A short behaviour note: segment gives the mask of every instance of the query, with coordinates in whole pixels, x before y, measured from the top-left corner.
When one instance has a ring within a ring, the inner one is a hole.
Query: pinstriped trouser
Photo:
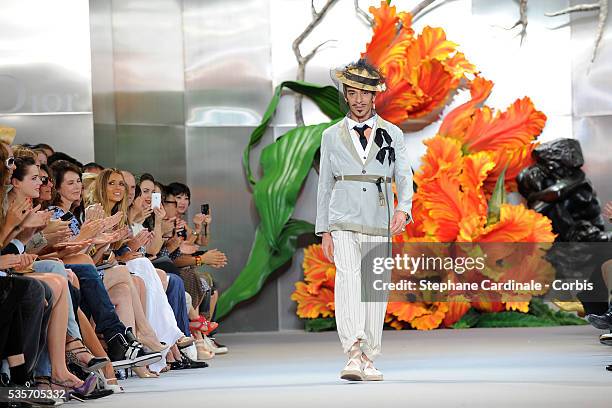
[[[387,257],[387,236],[376,236],[350,231],[332,231],[332,235],[334,246],[334,262],[336,266],[335,289],[335,315],[338,334],[345,354],[357,340],[361,340],[361,349],[372,362],[381,353],[381,341],[388,296],[387,292],[378,292],[372,293],[371,288],[372,277],[371,260],[363,263],[368,270],[362,271],[362,257]],[[364,282],[365,291],[362,298],[362,275]],[[388,281],[389,274],[379,277]],[[362,301],[365,299],[374,299],[374,301]]]

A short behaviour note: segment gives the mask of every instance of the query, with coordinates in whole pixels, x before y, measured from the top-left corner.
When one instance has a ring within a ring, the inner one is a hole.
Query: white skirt
[[[130,271],[144,280],[146,288],[146,316],[148,321],[154,330],[157,337],[160,342],[164,342],[169,345],[173,345],[177,340],[183,336],[182,332],[178,327],[173,311],[169,303],[161,281],[152,263],[146,258],[138,258],[125,263]],[[166,356],[169,351],[167,348],[162,354],[162,360],[150,365],[150,369],[157,372],[166,367]]]

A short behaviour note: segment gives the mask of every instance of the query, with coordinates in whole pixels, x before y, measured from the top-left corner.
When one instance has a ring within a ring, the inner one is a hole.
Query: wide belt
[[[353,181],[373,183],[376,184],[378,190],[379,204],[381,206],[385,206],[386,201],[382,190],[381,184],[384,182],[391,183],[391,178],[387,177],[372,175],[363,174],[359,175],[348,175],[334,176],[335,181]]]
[[[334,176],[335,181],[356,181],[361,182],[378,183],[381,178],[381,182],[391,183],[391,177],[386,177],[374,175],[367,175],[360,174],[362,175],[346,175]]]

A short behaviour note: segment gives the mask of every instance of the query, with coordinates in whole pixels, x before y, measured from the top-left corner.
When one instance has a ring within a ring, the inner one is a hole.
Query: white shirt
[[[376,115],[374,115],[365,121],[360,123],[353,120],[348,117],[345,118],[347,127],[356,150],[360,156],[361,159],[364,164],[372,146],[375,133],[376,122]],[[362,127],[367,124],[371,128],[371,132],[368,138],[368,142],[365,149],[364,149],[359,140],[359,134],[353,129],[355,126]]]

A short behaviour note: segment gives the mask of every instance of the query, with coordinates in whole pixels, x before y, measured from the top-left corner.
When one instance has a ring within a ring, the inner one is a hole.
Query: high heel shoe
[[[83,383],[81,386],[72,386],[70,381],[64,381],[52,378],[51,377],[50,383],[63,388],[70,393],[86,396],[92,393],[96,386],[97,382],[97,378],[95,374],[91,373]]]
[[[155,374],[150,371],[149,371],[147,367],[134,367],[130,370],[134,373],[140,378],[159,378],[159,375]]]
[[[92,355],[88,348],[83,345],[80,339],[76,339],[66,342],[66,347],[67,345],[78,341],[81,347],[76,347],[72,349],[66,349],[65,353],[67,362],[76,364],[85,371],[90,372],[94,372],[101,368],[105,365],[111,361],[106,357],[97,357]],[[78,354],[86,354],[94,356],[86,363],[85,363],[78,359]]]
[[[194,343],[196,344],[197,354],[197,360],[195,361],[202,361],[209,360],[213,358],[214,358],[215,353],[212,351],[208,345],[205,340],[198,340]]]
[[[193,337],[189,337],[183,336],[176,342],[177,347],[180,349],[182,349],[191,346],[193,343],[194,345],[195,340]]]
[[[138,340],[145,346],[150,350],[154,352],[162,352],[170,348],[172,346],[162,342],[160,342],[156,340],[151,340],[150,338],[141,336]]]
[[[217,329],[219,324],[215,322],[211,322],[207,320],[204,316],[200,315],[195,319],[191,319],[189,325],[189,329],[192,334],[199,332],[204,335],[206,335]]]

